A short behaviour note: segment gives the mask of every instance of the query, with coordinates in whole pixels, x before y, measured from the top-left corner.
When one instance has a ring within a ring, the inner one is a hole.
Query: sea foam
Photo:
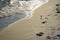
[[[16,8],[17,12],[18,11],[24,10],[22,11],[26,13],[26,18],[30,18],[34,15],[32,15],[33,11],[42,5],[48,2],[48,0],[30,0],[26,1],[18,0],[11,0],[10,4],[15,7],[12,8]],[[18,8],[18,9],[17,10],[17,8]]]
[[[48,0],[35,0],[25,1],[15,0],[11,0],[9,5],[6,6],[1,9],[3,10],[0,10],[0,17],[1,15],[2,19],[0,19],[0,29],[4,28],[6,26],[11,25],[9,24],[13,25],[10,23],[16,24],[15,23],[21,21],[25,19],[30,19],[33,15],[33,11],[35,10],[42,5],[48,2]],[[11,15],[10,17],[8,16]],[[4,15],[4,16],[3,17],[3,15]],[[14,22],[14,23],[13,23],[13,22]]]

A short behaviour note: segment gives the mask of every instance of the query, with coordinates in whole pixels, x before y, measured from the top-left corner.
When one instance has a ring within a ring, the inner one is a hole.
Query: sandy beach
[[[53,37],[55,37],[57,35],[60,34],[60,29],[59,28],[60,28],[60,14],[59,13],[56,13],[56,8],[57,8],[56,4],[59,3],[60,0],[49,0],[49,2],[41,6],[35,10],[33,11],[33,16],[30,19],[29,18],[22,21],[19,20],[14,23],[13,23],[7,27],[5,28],[0,32],[0,40],[48,40],[47,36],[49,35],[51,36],[51,40],[53,40]],[[44,33],[44,35],[40,37],[40,36],[37,36],[36,33],[38,33],[38,32],[43,32]],[[59,40],[59,38],[57,37],[56,40]],[[58,29],[59,29],[59,30]]]

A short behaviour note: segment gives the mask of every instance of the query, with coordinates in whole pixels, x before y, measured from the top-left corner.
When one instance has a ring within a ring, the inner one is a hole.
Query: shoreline
[[[19,13],[12,16],[6,17],[5,17],[1,19],[0,20],[0,30],[2,30],[9,25],[20,19],[20,20],[26,16],[27,15],[23,13]]]
[[[29,13],[27,12],[25,17],[19,20],[15,21],[15,22],[8,25],[8,26],[13,25],[17,22],[23,21],[26,20],[30,20],[28,19],[32,18],[33,14],[34,11],[38,8],[49,2],[49,0],[47,1],[46,2],[41,4],[42,5],[39,5],[32,10],[31,13]],[[29,16],[29,14],[30,14],[30,15]]]
[[[60,1],[56,0],[50,0],[49,2],[44,5],[40,7],[35,10],[34,10],[33,14],[34,16],[29,19],[26,19],[22,21],[18,20],[18,21],[10,25],[1,31],[0,33],[1,37],[0,35],[0,40],[49,40],[49,38],[47,38],[48,36],[51,37],[51,40],[56,40],[54,39],[58,40],[60,39],[56,37],[56,35],[60,35],[60,14],[56,13],[56,4]],[[40,32],[44,33],[43,34],[42,36],[37,36],[36,34]]]

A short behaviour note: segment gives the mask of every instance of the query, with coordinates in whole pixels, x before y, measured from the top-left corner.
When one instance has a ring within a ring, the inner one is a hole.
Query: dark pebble
[[[47,22],[47,21],[43,21],[42,24],[48,23]]]
[[[56,35],[56,36],[60,38],[60,34]]]
[[[39,36],[43,36],[44,33],[42,32],[40,32],[35,35]]]
[[[48,36],[45,38],[50,39],[51,39],[51,36]]]
[[[56,4],[56,6],[60,6],[59,4]]]
[[[59,11],[55,13],[60,13],[60,11]]]
[[[55,13],[60,13],[60,12],[59,8],[56,8],[57,12]]]

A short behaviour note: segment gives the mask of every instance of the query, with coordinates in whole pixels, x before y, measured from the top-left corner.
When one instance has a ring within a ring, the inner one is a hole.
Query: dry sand
[[[26,19],[22,21],[18,21],[10,25],[6,28],[1,31],[0,34],[0,40],[49,40],[45,37],[48,35],[52,35],[52,37],[58,34],[59,33],[60,33],[59,31],[60,31],[60,30],[57,30],[59,28],[60,24],[59,21],[60,23],[60,17],[59,19],[60,15],[60,14],[56,13],[56,9],[55,11],[56,7],[56,3],[58,3],[58,0],[50,0],[49,2],[36,9],[33,14],[33,17],[29,19]],[[37,34],[39,32],[43,32],[44,34],[42,37],[36,36],[36,32]],[[48,21],[44,24],[42,23],[43,21]],[[58,38],[57,40],[59,40]],[[41,17],[42,17],[42,18],[41,19]]]

